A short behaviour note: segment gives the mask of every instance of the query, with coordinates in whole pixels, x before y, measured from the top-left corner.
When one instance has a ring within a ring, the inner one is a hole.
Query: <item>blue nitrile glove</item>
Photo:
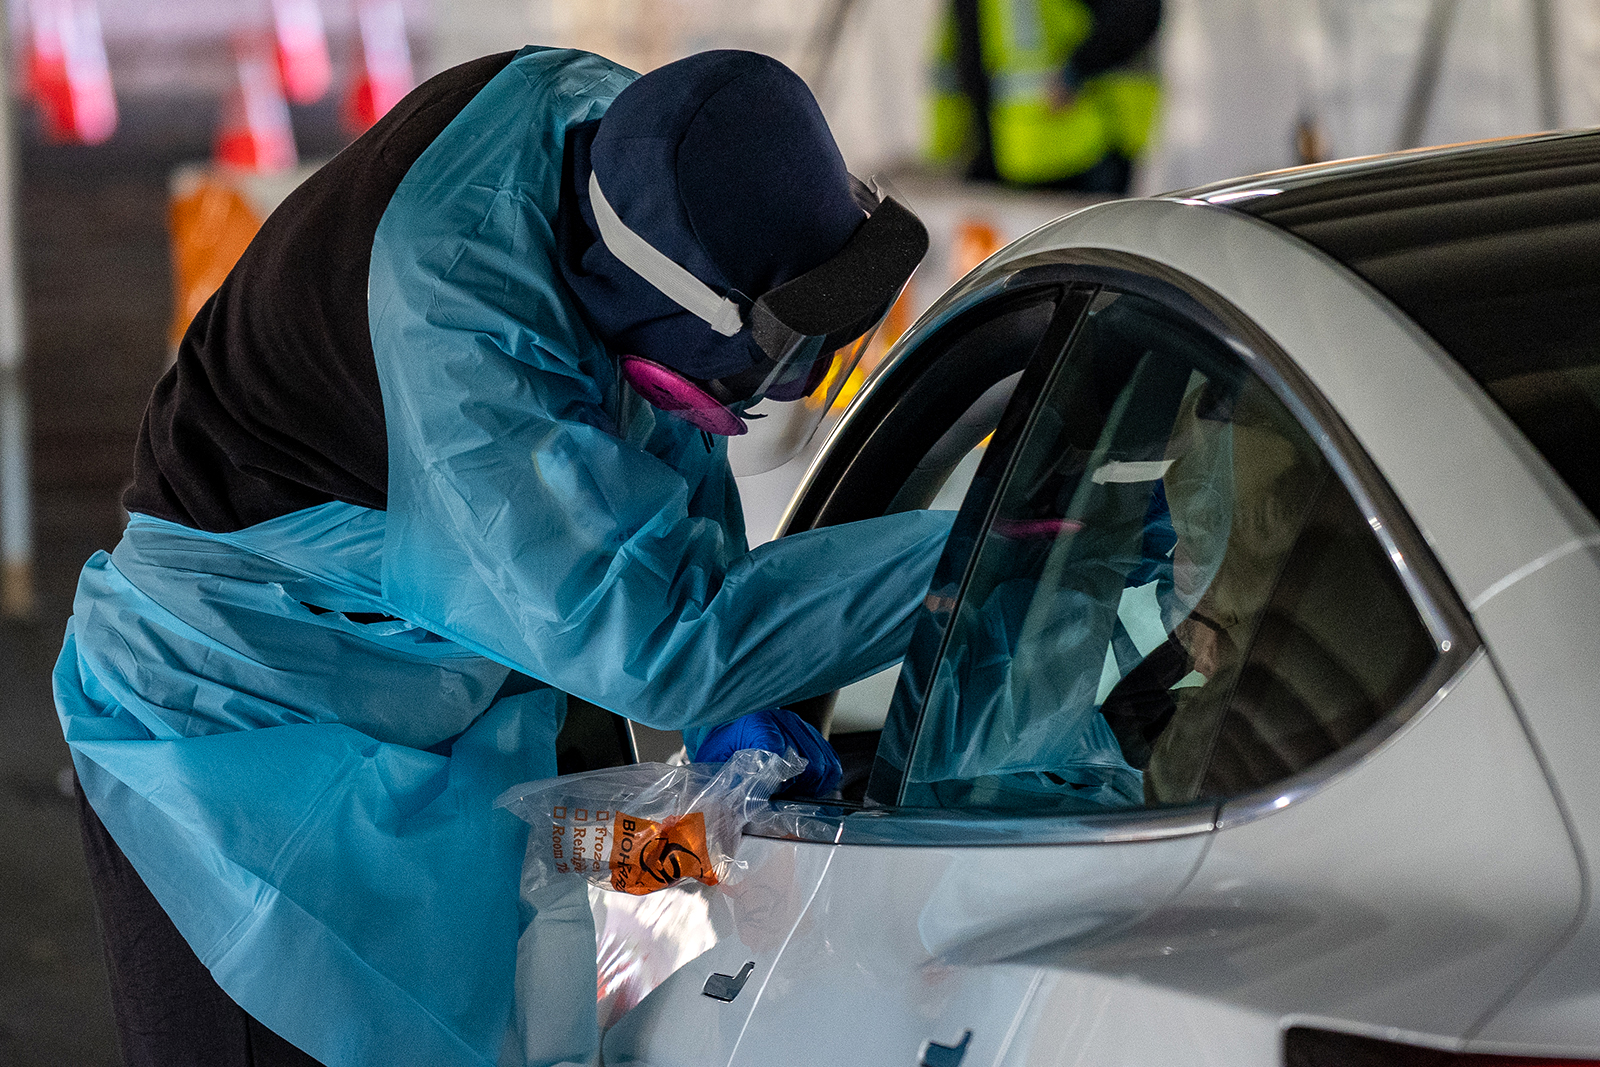
[[[822,797],[832,793],[839,785],[842,775],[842,767],[833,749],[818,731],[794,712],[784,708],[773,708],[751,713],[712,729],[701,738],[693,756],[694,762],[724,762],[739,750],[756,749],[770,751],[781,755],[792,748],[808,762],[802,774],[784,783],[784,787],[805,796]]]

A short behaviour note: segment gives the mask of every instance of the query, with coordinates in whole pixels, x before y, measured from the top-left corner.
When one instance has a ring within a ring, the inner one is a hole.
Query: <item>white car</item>
[[[1600,845],[1600,132],[1440,149],[1282,172],[1176,195],[1095,205],[1045,226],[995,255],[942,298],[887,356],[813,465],[786,519],[790,532],[960,497],[960,515],[896,684],[865,682],[839,695],[833,737],[848,769],[844,800],[779,802],[742,845],[743,876],[720,890],[638,899],[600,893],[606,1064],[1232,1067],[1516,1064],[1547,1057],[1600,1063],[1600,924],[1591,893]],[[629,931],[668,938],[629,956]]]

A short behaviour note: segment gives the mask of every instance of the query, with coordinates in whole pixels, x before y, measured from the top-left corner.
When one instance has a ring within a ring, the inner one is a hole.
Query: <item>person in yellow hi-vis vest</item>
[[[953,0],[940,36],[934,72],[931,154],[937,161],[967,160],[967,177],[1022,186],[1114,193],[1127,192],[1133,163],[1148,142],[1159,102],[1159,88],[1147,55],[1161,16],[1161,0]]]

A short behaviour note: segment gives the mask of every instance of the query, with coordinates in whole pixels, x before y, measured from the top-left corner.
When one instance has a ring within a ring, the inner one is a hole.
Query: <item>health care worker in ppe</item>
[[[853,183],[805,85],[776,61],[741,51],[699,54],[642,77],[586,53],[531,48],[466,64],[427,82],[287,199],[195,320],[146,411],[121,544],[87,562],[55,679],[59,712],[86,800],[84,827],[128,1064],[471,1064],[583,1062],[596,1051],[593,929],[581,887],[518,905],[526,826],[492,802],[509,785],[555,774],[554,743],[568,692],[652,726],[689,731],[691,746],[718,724],[862,677],[898,660],[948,526],[948,514],[906,513],[747,547],[725,442],[785,399],[817,395],[853,339],[881,316],[927,246],[910,213]],[[727,744],[793,727],[767,712]],[[790,425],[771,440],[804,440]]]

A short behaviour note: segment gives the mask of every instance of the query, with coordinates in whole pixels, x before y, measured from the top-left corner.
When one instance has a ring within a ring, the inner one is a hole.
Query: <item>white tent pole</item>
[[[23,373],[23,338],[20,288],[18,283],[15,196],[15,153],[9,29],[0,23],[0,615],[16,618],[31,615],[34,607],[32,512],[30,476],[28,405]]]
[[[1422,144],[1434,94],[1438,84],[1445,50],[1452,23],[1458,7],[1458,0],[1432,0],[1419,47],[1418,58],[1395,146],[1399,150],[1417,147]]]
[[[1562,125],[1556,59],[1554,15],[1551,0],[1531,0],[1534,47],[1534,63],[1539,93],[1540,124],[1543,130],[1559,129]]]

